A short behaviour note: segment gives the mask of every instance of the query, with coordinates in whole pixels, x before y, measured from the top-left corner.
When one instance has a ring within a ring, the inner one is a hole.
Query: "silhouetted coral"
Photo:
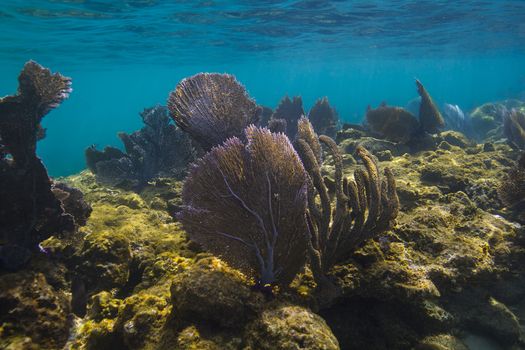
[[[265,106],[260,106],[261,110],[260,122],[260,126],[267,126],[273,114],[273,110],[269,107]]]
[[[391,107],[384,105],[382,105],[375,109],[369,108],[366,115],[366,121],[371,131],[381,137],[393,142],[397,142],[406,143],[410,141],[417,132],[419,128],[419,124],[417,120],[414,116],[404,109],[399,107]]]
[[[504,125],[503,132],[508,141],[515,147],[521,149],[525,149],[525,114],[513,108],[504,118]]]
[[[421,97],[421,100],[419,112],[419,122],[423,130],[429,133],[436,133],[440,131],[444,126],[444,121],[439,110],[426,90],[419,80],[416,79],[416,84],[418,92]]]
[[[297,123],[300,118],[305,114],[303,107],[302,97],[298,96],[294,96],[292,100],[286,95],[280,102],[273,115],[271,119],[285,119],[287,127],[286,133],[291,140],[294,140],[297,130]]]
[[[194,159],[195,153],[188,136],[174,125],[170,123],[167,108],[160,106],[144,109],[140,115],[145,125],[142,129],[131,134],[119,133],[119,137],[123,142],[126,153],[112,147],[106,147],[103,151],[99,151],[93,146],[86,149],[86,162],[88,167],[97,177],[101,182],[119,186],[142,186],[155,177],[182,177],[185,173],[187,164]]]
[[[498,189],[499,198],[503,203],[506,206],[516,213],[521,215],[521,220],[525,219],[525,194],[525,153],[523,153],[515,166],[511,168],[502,181]]]
[[[235,137],[216,147],[194,164],[184,185],[183,194],[184,209],[177,215],[191,239],[199,243],[206,249],[220,256],[229,263],[249,276],[254,276],[263,285],[277,283],[285,285],[289,283],[304,264],[306,245],[304,214],[306,205],[306,175],[300,159],[285,135],[272,133],[268,130],[251,126],[246,129],[247,145]]]
[[[251,124],[258,124],[261,110],[249,96],[243,86],[232,75],[211,73],[200,73],[191,77],[183,79],[170,94],[168,100],[168,107],[172,117],[180,128],[189,134],[206,151],[232,137],[242,137],[244,129]]]
[[[311,109],[308,115],[308,117],[314,128],[316,132],[320,135],[326,135],[332,138],[334,138],[338,129],[339,117],[335,109],[336,108],[331,107],[326,96],[321,99],[318,99],[315,104]]]
[[[343,160],[337,145],[332,139],[324,135],[317,138],[312,129],[304,126],[299,129],[306,130],[296,141],[297,148],[309,177],[307,222],[311,240],[309,245],[311,266],[315,278],[321,286],[329,284],[326,278],[326,274],[335,263],[342,261],[364,241],[381,233],[391,228],[397,215],[399,206],[394,177],[387,167],[384,172],[386,177],[381,178],[376,161],[370,153],[362,147],[357,148],[357,154],[364,164],[364,169],[357,168],[354,173],[354,180],[343,178]],[[321,176],[320,149],[320,143],[325,145],[335,164],[335,203],[331,202],[327,187],[326,180]],[[306,125],[305,119],[300,122]]]
[[[421,97],[419,107],[419,120],[404,108],[398,107],[390,107],[383,103],[376,109],[368,108],[366,116],[366,122],[371,131],[380,137],[393,142],[410,143],[417,149],[422,148],[428,148],[428,134],[437,133],[444,125],[444,121],[439,111],[428,93],[420,82],[416,80],[417,89]]]
[[[71,92],[71,79],[57,73],[53,74],[35,62],[28,61],[19,76],[19,86],[17,94],[0,99],[0,136],[3,152],[0,162],[0,264],[7,268],[17,268],[27,262],[31,255],[31,251],[36,250],[39,243],[50,236],[75,229],[75,223],[73,217],[65,212],[61,202],[57,199],[52,191],[52,183],[43,164],[36,154],[36,143],[38,138],[42,136],[40,123],[43,117],[52,109],[57,107]]]

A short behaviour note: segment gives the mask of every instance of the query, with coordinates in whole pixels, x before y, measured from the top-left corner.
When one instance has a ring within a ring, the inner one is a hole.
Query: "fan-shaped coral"
[[[262,284],[280,283],[285,285],[290,282],[303,265],[305,259],[306,241],[304,216],[306,205],[306,175],[300,159],[285,135],[272,133],[268,130],[251,126],[246,129],[247,144],[236,138],[231,138],[222,145],[215,147],[201,159],[195,163],[184,185],[183,194],[184,209],[178,216],[190,238],[250,276],[256,277]]]
[[[309,112],[308,117],[314,128],[317,133],[321,135],[325,135],[334,138],[338,127],[339,117],[335,109],[336,108],[331,107],[327,97],[320,98],[316,102]]]
[[[504,134],[509,142],[515,147],[521,149],[525,149],[525,114],[513,108],[504,118]]]
[[[296,134],[297,130],[297,122],[305,113],[303,108],[303,104],[301,96],[296,96],[291,99],[286,95],[280,102],[273,115],[271,119],[284,119],[286,122],[286,133],[291,140],[293,140]]]
[[[200,73],[191,77],[183,79],[170,94],[168,100],[168,107],[172,117],[180,128],[185,131],[206,150],[221,143],[231,137],[242,137],[244,129],[251,124],[257,124],[260,118],[261,110],[249,96],[243,86],[232,75],[211,73]]]

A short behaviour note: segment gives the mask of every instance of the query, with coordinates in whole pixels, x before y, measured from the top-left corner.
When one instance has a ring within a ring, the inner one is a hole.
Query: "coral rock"
[[[17,269],[26,263],[39,243],[53,235],[76,230],[73,217],[65,212],[61,202],[55,196],[51,189],[52,183],[43,164],[36,154],[36,143],[38,138],[42,136],[40,123],[43,117],[52,109],[57,107],[71,92],[71,80],[57,73],[53,74],[35,62],[31,61],[26,63],[19,77],[19,86],[17,94],[0,98],[0,247],[0,268]]]
[[[248,349],[253,349],[268,350],[272,349],[295,350],[299,349],[322,350],[335,350],[339,349],[339,344],[335,336],[322,318],[308,310],[299,306],[285,305],[278,305],[274,307],[264,310],[258,319],[248,326],[246,333],[248,345]]]
[[[38,346],[38,349],[59,349],[66,343],[68,332],[67,315],[69,311],[69,302],[65,294],[56,290],[48,284],[43,274],[26,271],[0,275],[0,348],[7,349],[31,349],[31,346]],[[13,339],[27,337],[24,347],[18,348],[13,345],[9,346]]]
[[[253,317],[258,306],[262,301],[262,295],[251,291],[249,287],[239,280],[222,272],[196,268],[188,271],[174,281],[171,288],[172,301],[175,311],[175,315],[188,321],[207,321],[223,327],[242,327],[246,321]]]
[[[368,109],[366,116],[366,120],[372,132],[390,141],[406,143],[406,142],[410,141],[419,128],[419,124],[417,120],[414,116],[404,109],[399,107],[379,106],[377,109]]]

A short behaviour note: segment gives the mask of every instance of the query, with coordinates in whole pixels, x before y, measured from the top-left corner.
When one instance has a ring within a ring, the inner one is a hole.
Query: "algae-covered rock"
[[[48,284],[45,276],[41,273],[37,273],[25,270],[17,273],[4,274],[0,276],[0,349],[59,349],[65,344],[68,336],[68,325],[67,318],[69,311],[69,300],[65,293],[56,290]]]
[[[198,349],[207,350],[226,350],[225,348],[209,339],[203,339],[198,329],[194,326],[189,326],[184,329],[179,333],[176,344],[176,348],[182,350],[194,350]]]
[[[101,231],[88,234],[85,238],[84,243],[78,256],[78,261],[77,272],[82,278],[89,291],[94,291],[109,290],[113,288],[120,288],[124,286],[128,280],[129,274],[129,264],[131,257],[130,242],[128,238],[122,234],[118,234],[114,232]]]
[[[303,349],[320,350],[339,349],[339,343],[326,323],[322,318],[309,310],[299,306],[289,305],[283,304],[267,309],[262,312],[258,319],[248,326],[245,336],[248,344],[247,349],[253,349],[268,350],[273,349],[294,350]]]
[[[465,344],[461,340],[454,336],[449,334],[439,334],[426,337],[415,347],[415,350],[469,350]]]
[[[263,301],[262,294],[253,292],[245,283],[236,276],[222,272],[198,267],[187,271],[173,281],[171,292],[172,301],[176,315],[190,321],[206,321],[215,323],[223,327],[238,327],[252,317]]]
[[[145,349],[150,348],[152,344],[158,343],[164,327],[171,311],[171,306],[164,297],[145,293],[138,293],[124,300],[120,311],[115,323],[115,330],[121,334],[123,343],[130,349]]]

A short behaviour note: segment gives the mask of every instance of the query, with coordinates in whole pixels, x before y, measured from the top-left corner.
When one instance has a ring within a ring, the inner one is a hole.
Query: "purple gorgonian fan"
[[[288,285],[305,263],[307,240],[305,218],[307,195],[306,174],[300,159],[287,137],[283,134],[271,133],[267,128],[259,128],[252,125],[245,130],[246,142],[234,137],[215,147],[201,159],[194,163],[184,185],[183,194],[184,209],[177,215],[191,239],[201,244],[204,248],[217,255],[247,275],[256,278],[261,285],[274,284]]]
[[[168,107],[172,117],[178,126],[192,137],[206,151],[232,137],[242,137],[244,129],[249,125],[258,123],[262,110],[248,94],[245,88],[237,81],[233,75],[212,73],[199,73],[199,74],[183,79],[170,94],[168,100]]]

